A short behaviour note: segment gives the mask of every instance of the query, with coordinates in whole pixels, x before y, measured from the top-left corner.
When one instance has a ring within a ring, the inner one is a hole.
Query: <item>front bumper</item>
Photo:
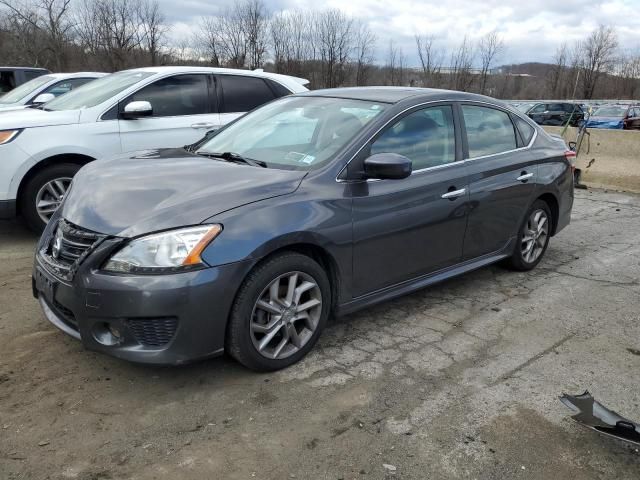
[[[70,282],[64,281],[54,275],[37,252],[35,260],[32,281],[34,296],[39,300],[46,318],[59,329],[81,341],[86,348],[133,362],[162,365],[178,365],[223,353],[226,324],[235,294],[250,267],[250,262],[246,261],[184,273],[165,275],[119,275],[102,272],[98,269],[106,255],[103,250],[98,249],[83,262]]]

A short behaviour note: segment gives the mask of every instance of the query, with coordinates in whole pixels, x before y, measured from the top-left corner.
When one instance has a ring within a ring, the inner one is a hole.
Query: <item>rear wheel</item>
[[[21,212],[29,228],[38,233],[42,231],[53,214],[61,204],[68,190],[73,178],[81,166],[76,164],[68,163],[63,163],[47,167],[36,174],[26,184],[21,194],[20,203]]]
[[[270,371],[284,368],[300,360],[312,349],[327,321],[331,303],[331,292],[326,272],[317,262],[306,256],[292,251],[274,256],[252,271],[244,281],[233,305],[227,334],[226,349],[229,354],[248,368],[259,371]]]
[[[551,234],[552,222],[552,216],[547,203],[541,200],[537,200],[530,208],[526,215],[525,220],[519,231],[516,246],[512,255],[508,260],[508,266],[516,270],[523,271],[527,271],[533,269],[540,262],[546,251]]]

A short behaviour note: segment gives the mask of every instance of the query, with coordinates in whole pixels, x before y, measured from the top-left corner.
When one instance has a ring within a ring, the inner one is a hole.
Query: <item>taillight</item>
[[[572,171],[575,171],[575,167],[574,163],[577,155],[575,151],[570,150],[566,150],[564,154],[566,159],[570,163]]]

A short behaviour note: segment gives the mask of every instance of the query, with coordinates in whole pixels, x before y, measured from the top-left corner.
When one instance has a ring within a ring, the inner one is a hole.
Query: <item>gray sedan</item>
[[[524,115],[491,98],[459,92],[423,89],[371,87],[314,91],[282,98],[257,109],[188,148],[143,151],[131,156],[91,163],[80,170],[61,208],[53,215],[38,245],[33,274],[33,291],[48,319],[90,349],[132,361],[157,364],[179,364],[227,352],[248,368],[272,371],[293,364],[311,351],[330,315],[343,315],[498,261],[518,270],[531,270],[541,261],[552,236],[569,224],[573,200],[572,154]]]

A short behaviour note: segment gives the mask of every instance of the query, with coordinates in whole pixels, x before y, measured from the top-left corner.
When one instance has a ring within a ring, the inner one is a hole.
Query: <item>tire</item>
[[[20,211],[30,229],[37,233],[41,233],[46,225],[46,221],[41,216],[37,207],[38,197],[47,184],[57,181],[54,185],[68,186],[70,181],[81,167],[81,165],[70,163],[60,163],[45,168],[34,175],[26,184],[23,189],[19,199],[20,207]],[[52,193],[43,191],[44,201],[51,201],[51,208],[55,208],[54,198]],[[62,192],[63,188],[56,187],[56,193]],[[60,200],[59,196],[56,201]]]
[[[551,234],[553,218],[551,212],[547,203],[541,200],[536,200],[529,209],[518,232],[517,242],[511,257],[507,259],[506,264],[509,268],[519,271],[529,271],[536,267],[543,257],[546,252]],[[532,225],[532,217],[540,211],[546,218],[543,225],[546,229],[544,235],[536,233],[537,236],[532,240],[534,245],[534,253],[531,257],[526,252],[530,242],[525,239],[525,235],[528,235]],[[542,238],[542,241],[538,241]]]
[[[326,272],[318,263],[309,257],[295,252],[285,252],[271,257],[251,271],[242,284],[232,307],[226,337],[225,350],[235,359],[248,368],[257,371],[273,371],[287,367],[299,361],[313,348],[326,324],[331,308],[331,290]],[[296,287],[291,306],[282,307],[273,298],[281,298],[273,292],[279,291],[286,306],[290,282],[303,288]],[[319,297],[321,304],[305,310],[307,319],[296,317],[305,316],[304,312],[296,313],[296,305],[300,308],[314,303]],[[279,354],[275,355],[283,342],[289,342],[281,349]],[[258,348],[264,341],[268,341],[262,351]],[[272,287],[276,279],[280,279],[277,287]],[[314,288],[303,282],[315,283]],[[277,331],[270,341],[266,338]],[[298,292],[302,292],[296,302],[295,298]],[[295,329],[295,343],[293,332],[291,328]],[[291,280],[292,275],[296,275],[295,280]],[[273,323],[272,329],[267,327]]]

